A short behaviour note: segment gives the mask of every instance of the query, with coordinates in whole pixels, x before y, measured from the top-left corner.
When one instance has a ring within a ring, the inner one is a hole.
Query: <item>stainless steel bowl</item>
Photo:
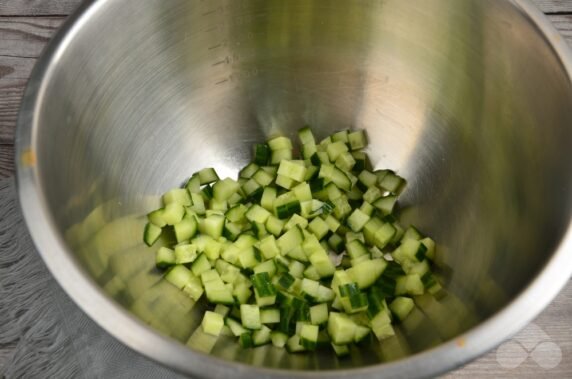
[[[85,3],[54,39],[36,67],[26,91],[19,120],[17,146],[19,193],[25,217],[38,249],[57,280],[85,312],[126,345],[162,363],[192,375],[218,377],[410,377],[434,375],[464,363],[490,349],[523,327],[549,303],[572,273],[571,229],[572,151],[572,58],[564,42],[539,12],[525,0],[435,0],[413,1],[389,0],[264,0],[98,0]],[[332,354],[289,355],[271,347],[245,351],[223,338],[209,355],[183,346],[199,322],[201,305],[195,305],[170,286],[159,282],[159,274],[152,270],[154,252],[141,244],[142,215],[157,206],[159,193],[178,184],[195,170],[209,165],[230,176],[249,160],[251,144],[279,132],[293,137],[296,129],[309,122],[321,136],[346,127],[366,128],[371,141],[370,153],[376,166],[393,168],[410,181],[402,201],[404,220],[413,222],[439,242],[439,271],[449,294],[442,299],[418,298],[415,314],[400,327],[398,337],[353,351],[350,359],[338,360]]]

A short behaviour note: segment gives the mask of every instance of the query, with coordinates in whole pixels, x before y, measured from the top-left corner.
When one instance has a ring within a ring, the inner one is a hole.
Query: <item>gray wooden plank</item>
[[[65,17],[0,17],[0,55],[0,140],[7,142],[13,139],[14,131],[20,100],[27,80],[38,56],[57,29],[62,23]]]
[[[6,144],[13,140],[17,116],[21,98],[25,87],[26,82],[35,63],[36,58],[21,58],[6,56],[0,56],[0,140]],[[0,170],[7,169],[4,167],[0,167]]]
[[[11,177],[14,175],[14,162],[13,158],[14,152],[14,146],[12,141],[4,142],[0,139],[0,179]]]
[[[531,0],[542,12],[547,13],[555,13],[572,12],[572,1],[568,0]]]
[[[21,16],[60,15],[69,15],[77,6],[82,0],[6,0],[0,2],[0,16],[6,15]],[[553,13],[572,12],[572,1],[568,0],[532,0],[540,10],[546,13]]]
[[[548,17],[559,32],[560,32],[570,46],[572,47],[572,15],[552,15]],[[570,0],[571,5],[572,4],[572,0]]]
[[[16,348],[16,344],[14,343],[15,344],[0,345],[0,370],[3,367],[9,362],[13,355],[14,349]]]
[[[0,18],[0,51],[0,56],[23,57],[30,57],[37,58],[46,44],[51,38],[62,23],[65,17],[52,17],[4,17]]]
[[[81,3],[81,0],[4,0],[0,2],[0,16],[32,16],[55,15],[68,15],[73,12],[76,7]]]
[[[501,344],[498,348],[461,368],[442,377],[448,379],[481,378],[565,378],[572,377],[572,314],[572,280],[540,316],[508,342]]]

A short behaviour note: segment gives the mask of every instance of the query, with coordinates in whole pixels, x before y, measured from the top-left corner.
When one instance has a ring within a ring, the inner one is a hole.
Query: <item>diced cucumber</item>
[[[178,223],[182,220],[185,213],[185,210],[182,204],[176,203],[168,203],[163,209],[161,215],[163,222],[167,225],[174,225]]]
[[[423,260],[422,262],[411,264],[404,265],[403,267],[407,274],[416,274],[420,276],[423,282],[423,277],[426,273],[430,273],[430,267],[428,261],[429,260]]]
[[[315,350],[317,345],[319,329],[317,325],[306,324],[302,326],[300,333],[300,344],[305,348],[309,350]]]
[[[303,273],[305,269],[305,265],[302,263],[298,261],[294,260],[292,260],[288,266],[288,272],[293,276],[297,278],[301,278],[303,277]]]
[[[271,152],[270,148],[268,144],[255,144],[254,149],[254,155],[253,160],[255,164],[259,165],[263,165],[267,164],[270,159]]]
[[[305,351],[305,347],[301,344],[300,337],[300,336],[295,334],[287,340],[286,344],[286,348],[288,352],[293,353]]]
[[[194,281],[195,275],[183,265],[175,265],[166,273],[165,278],[168,282],[172,284],[178,288],[181,289],[190,282]]]
[[[383,193],[379,188],[374,186],[375,187],[369,187],[366,191],[363,196],[363,200],[371,204],[375,203],[376,201],[382,197]],[[368,171],[363,171],[366,172]]]
[[[342,130],[331,135],[331,138],[332,142],[342,142],[347,144],[348,142],[348,134],[349,134],[348,130]]]
[[[268,145],[272,151],[274,151],[282,149],[292,149],[293,146],[291,140],[287,137],[283,136],[279,136],[272,139],[268,140]]]
[[[328,244],[334,252],[339,253],[341,253],[344,249],[344,243],[343,239],[340,235],[336,234],[332,234],[328,240]]]
[[[358,130],[348,134],[348,141],[351,148],[351,150],[357,150],[365,148],[367,145],[367,138],[365,132],[362,130]]]
[[[267,344],[271,342],[271,336],[272,330],[263,324],[260,329],[253,332],[252,334],[252,338],[254,346],[261,346]]]
[[[354,240],[347,243],[346,244],[346,250],[350,257],[355,259],[364,255],[369,255],[369,251],[365,245],[359,240]]]
[[[379,229],[375,231],[374,238],[374,245],[380,249],[383,249],[392,239],[396,232],[396,228],[390,223],[384,223]]]
[[[320,285],[319,289],[318,290],[318,294],[315,300],[317,303],[321,303],[330,302],[334,301],[335,295],[334,291],[326,286]]]
[[[377,314],[371,321],[372,330],[376,336],[380,341],[389,337],[390,337],[396,334],[391,324],[391,319],[387,311],[382,311]]]
[[[400,263],[403,264],[408,261],[419,262],[423,261],[425,258],[428,250],[426,246],[420,241],[412,239],[405,239],[401,244],[392,254],[393,258]]]
[[[356,328],[356,329],[354,337],[354,342],[357,343],[361,342],[363,340],[371,333],[371,329],[370,328],[358,325]]]
[[[192,199],[193,205],[186,209],[190,209],[200,215],[204,215],[206,211],[205,202],[203,196],[198,193],[191,193],[191,197]]]
[[[219,180],[219,178],[216,172],[213,168],[205,168],[197,173],[200,181],[201,186],[202,185],[209,184]]]
[[[331,162],[335,162],[338,157],[342,154],[349,151],[348,147],[347,146],[344,142],[338,141],[337,142],[333,142],[327,146],[326,151],[328,153],[328,157]]]
[[[329,228],[332,233],[335,233],[340,226],[341,225],[339,221],[334,217],[331,215],[327,215],[325,219],[324,220],[328,225]]]
[[[348,344],[353,342],[354,340],[355,331],[357,326],[347,315],[337,312],[330,312],[328,320],[328,324],[327,329],[333,343],[339,345],[343,345]]]
[[[230,308],[229,307],[222,304],[217,304],[214,309],[214,312],[222,316],[222,317],[226,317],[230,312]]]
[[[164,269],[169,267],[175,264],[176,260],[174,251],[168,248],[164,247],[160,247],[156,252],[155,263],[157,268]]]
[[[277,192],[276,188],[268,186],[264,188],[261,199],[260,204],[263,208],[271,212],[275,211],[274,210],[274,201],[276,200]]]
[[[275,214],[280,220],[286,219],[290,217],[296,213],[300,213],[301,211],[301,205],[299,201],[297,200],[293,200],[289,202],[275,207]]]
[[[246,217],[249,221],[264,224],[271,215],[269,211],[264,208],[256,204],[251,206],[245,215]]]
[[[357,283],[360,289],[364,289],[369,287],[374,284],[381,275],[387,266],[387,262],[383,259],[372,259],[357,264],[350,269],[346,270],[351,280]]]
[[[297,247],[301,246],[304,237],[302,232],[300,228],[297,226],[284,233],[281,237],[277,239],[277,245],[282,255],[286,255],[289,252]]]
[[[311,264],[315,269],[320,278],[325,278],[329,277],[333,275],[335,271],[335,266],[327,254],[323,249],[321,249],[311,254],[309,260]]]
[[[335,161],[335,165],[339,168],[344,171],[350,171],[355,166],[356,162],[352,154],[348,152],[347,152],[340,154],[336,160]]]
[[[422,239],[420,241],[427,249],[425,253],[425,257],[430,259],[431,260],[435,260],[435,252],[436,246],[435,248],[435,243],[431,238],[427,237]]]
[[[185,244],[181,245],[177,245],[174,250],[175,258],[175,264],[186,264],[194,262],[197,257],[197,249],[196,245],[190,244]]]
[[[210,270],[211,270],[212,267],[205,254],[200,254],[194,261],[191,267],[191,269],[194,275],[199,276],[204,272]]]
[[[211,335],[219,336],[224,325],[224,320],[223,316],[217,313],[209,311],[205,311],[201,325],[204,332]]]
[[[345,196],[341,196],[341,197],[336,199],[331,203],[335,206],[333,211],[335,216],[338,220],[342,220],[352,212],[352,208],[348,201],[347,197]]]
[[[291,149],[280,149],[276,150],[271,151],[271,164],[274,165],[280,164],[281,161],[286,160],[291,160],[293,156],[292,151]]]
[[[145,225],[144,234],[144,241],[146,245],[150,247],[158,240],[162,233],[162,228],[153,224],[150,222]]]
[[[325,237],[329,232],[329,227],[327,223],[321,218],[317,217],[318,218],[315,218],[309,223],[308,228],[318,239],[321,239]]]
[[[326,303],[323,303],[310,307],[310,319],[312,324],[317,325],[325,324],[328,320],[329,313],[328,311],[328,307]]]
[[[185,216],[181,221],[177,223],[173,226],[176,238],[178,243],[188,240],[193,237],[196,233],[198,228],[198,224],[195,217],[191,217]]]
[[[419,240],[423,239],[423,236],[419,230],[413,226],[409,226],[406,230],[402,238],[402,241],[409,240],[407,239]]]
[[[317,147],[315,144],[303,144],[302,147],[302,157],[306,159],[310,159],[318,152]]]
[[[163,217],[164,212],[164,208],[160,208],[147,214],[147,218],[151,224],[152,224],[161,228],[165,226],[167,224],[166,223]]]
[[[164,194],[162,198],[164,206],[170,203],[177,203],[183,206],[191,206],[191,199],[189,193],[186,189],[181,189],[177,188],[169,191]]]
[[[377,199],[373,204],[383,215],[391,214],[393,211],[397,198],[396,196],[385,196],[387,197],[382,197]]]
[[[234,336],[239,337],[243,334],[248,332],[248,330],[243,327],[241,323],[231,318],[226,318],[226,324],[231,330]]]
[[[240,283],[235,286],[232,294],[233,296],[239,304],[246,304],[251,297],[252,295],[252,290],[250,289],[248,284],[244,283]]]
[[[387,172],[386,174],[378,183],[380,187],[390,192],[395,194],[399,194],[402,190],[405,185],[405,180],[392,172]]]
[[[313,280],[320,280],[320,276],[316,270],[315,266],[311,265],[304,270],[303,275],[306,278]]]
[[[411,296],[438,293],[443,289],[430,269],[435,256],[435,242],[412,227],[404,230],[393,210],[406,181],[390,170],[370,171],[372,166],[363,150],[367,145],[366,132],[344,130],[324,138],[318,145],[309,127],[298,131],[303,161],[296,156],[289,137],[280,136],[254,146],[253,162],[242,169],[236,181],[230,178],[220,179],[213,168],[202,169],[190,178],[183,189],[175,188],[165,193],[162,198],[164,207],[149,213],[143,236],[144,242],[151,247],[160,237],[163,248],[156,250],[156,267],[166,271],[164,278],[192,299],[188,301],[191,306],[206,293],[207,305],[216,305],[215,310],[204,313],[200,334],[212,337],[211,348],[219,335],[234,335],[243,349],[271,343],[295,353],[330,345],[339,357],[350,353],[350,345],[366,340],[372,332],[380,340],[394,335],[392,320],[403,321],[415,306]],[[389,245],[393,250],[391,254],[386,252]],[[388,307],[386,299],[392,300]]]
[[[308,144],[315,145],[315,138],[309,126],[306,126],[298,130],[298,136],[301,143],[302,144]]]
[[[353,168],[353,172],[358,173],[364,170],[365,169],[369,169],[371,166],[368,159],[367,154],[361,151],[352,151],[352,154],[356,162],[356,163]]]
[[[225,216],[218,214],[213,214],[208,216],[202,220],[199,225],[199,231],[204,234],[208,235],[216,239],[222,236],[225,220]]]
[[[389,304],[389,308],[392,312],[399,320],[403,321],[409,314],[413,309],[415,307],[414,302],[411,298],[405,297],[397,297]]]
[[[229,178],[224,179],[217,182],[213,186],[213,198],[220,201],[224,201],[227,200],[234,194],[238,191],[240,187],[239,183]]]
[[[260,317],[260,309],[257,305],[247,304],[241,304],[240,307],[241,318],[242,324],[245,328],[253,330],[261,329],[262,325]]]
[[[397,278],[395,294],[400,295],[405,294],[412,295],[422,295],[424,292],[424,286],[419,275],[415,274],[412,274],[403,276]]]
[[[280,163],[277,174],[278,176],[282,176],[300,183],[304,180],[306,172],[306,167],[295,162],[288,160],[282,160]]]
[[[261,257],[259,257],[260,254],[254,246],[244,247],[239,253],[238,256],[238,263],[241,268],[246,269],[251,269],[260,263]]]
[[[264,324],[276,324],[280,322],[280,310],[278,309],[272,308],[268,308],[266,309],[262,309],[260,310],[260,314],[261,322]]]
[[[276,271],[277,270],[276,265],[273,260],[269,259],[259,264],[254,267],[253,270],[255,274],[264,272],[268,273],[269,277],[271,278],[275,275]]]
[[[348,355],[350,352],[348,345],[339,345],[332,343],[331,345],[335,353],[338,357],[342,357]]]
[[[370,217],[373,215],[375,208],[371,204],[366,201],[364,201],[360,207],[359,210],[363,213]]]
[[[185,186],[185,188],[189,193],[190,194],[195,193],[199,193],[200,191],[200,180],[199,176],[196,174],[189,178]]]
[[[273,216],[270,216],[267,220],[265,225],[268,232],[272,234],[272,235],[276,237],[280,236],[284,227],[285,223],[285,221]]]
[[[271,334],[271,339],[273,346],[280,348],[283,348],[286,344],[289,338],[287,334],[277,331],[272,331]]]
[[[239,343],[242,348],[247,348],[254,347],[254,343],[252,337],[252,333],[250,332],[246,332],[239,336]]]

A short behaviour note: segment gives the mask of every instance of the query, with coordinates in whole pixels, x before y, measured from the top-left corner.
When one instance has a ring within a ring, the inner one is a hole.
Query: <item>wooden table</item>
[[[0,0],[0,179],[14,176],[14,165],[13,161],[15,125],[21,98],[26,82],[37,59],[45,45],[65,19],[81,0]],[[460,369],[445,376],[449,378],[465,377],[469,378],[486,377],[572,378],[572,280],[550,306],[527,328],[509,343]],[[572,0],[534,0],[540,9],[547,14],[549,18],[572,46]]]

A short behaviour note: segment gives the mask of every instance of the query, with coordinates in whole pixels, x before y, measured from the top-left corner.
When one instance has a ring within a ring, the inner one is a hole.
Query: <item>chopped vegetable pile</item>
[[[238,180],[227,178],[221,180],[213,168],[206,168],[194,174],[183,188],[172,189],[162,196],[164,207],[149,213],[143,241],[150,246],[160,239],[164,242],[156,253],[156,266],[165,272],[165,279],[196,301],[205,297],[210,310],[205,312],[202,324],[203,332],[215,336],[222,334],[235,335],[243,348],[271,343],[278,347],[286,347],[289,352],[301,352],[329,346],[340,356],[347,354],[349,345],[361,341],[372,334],[380,340],[394,335],[393,324],[406,318],[414,307],[413,296],[439,292],[442,288],[430,270],[435,254],[435,243],[412,226],[405,229],[399,224],[394,212],[398,196],[405,185],[405,180],[390,170],[372,170],[366,153],[367,137],[363,130],[338,132],[317,143],[311,130],[307,127],[298,131],[302,158],[295,159],[292,140],[282,136],[254,146],[254,160],[241,170]]]

